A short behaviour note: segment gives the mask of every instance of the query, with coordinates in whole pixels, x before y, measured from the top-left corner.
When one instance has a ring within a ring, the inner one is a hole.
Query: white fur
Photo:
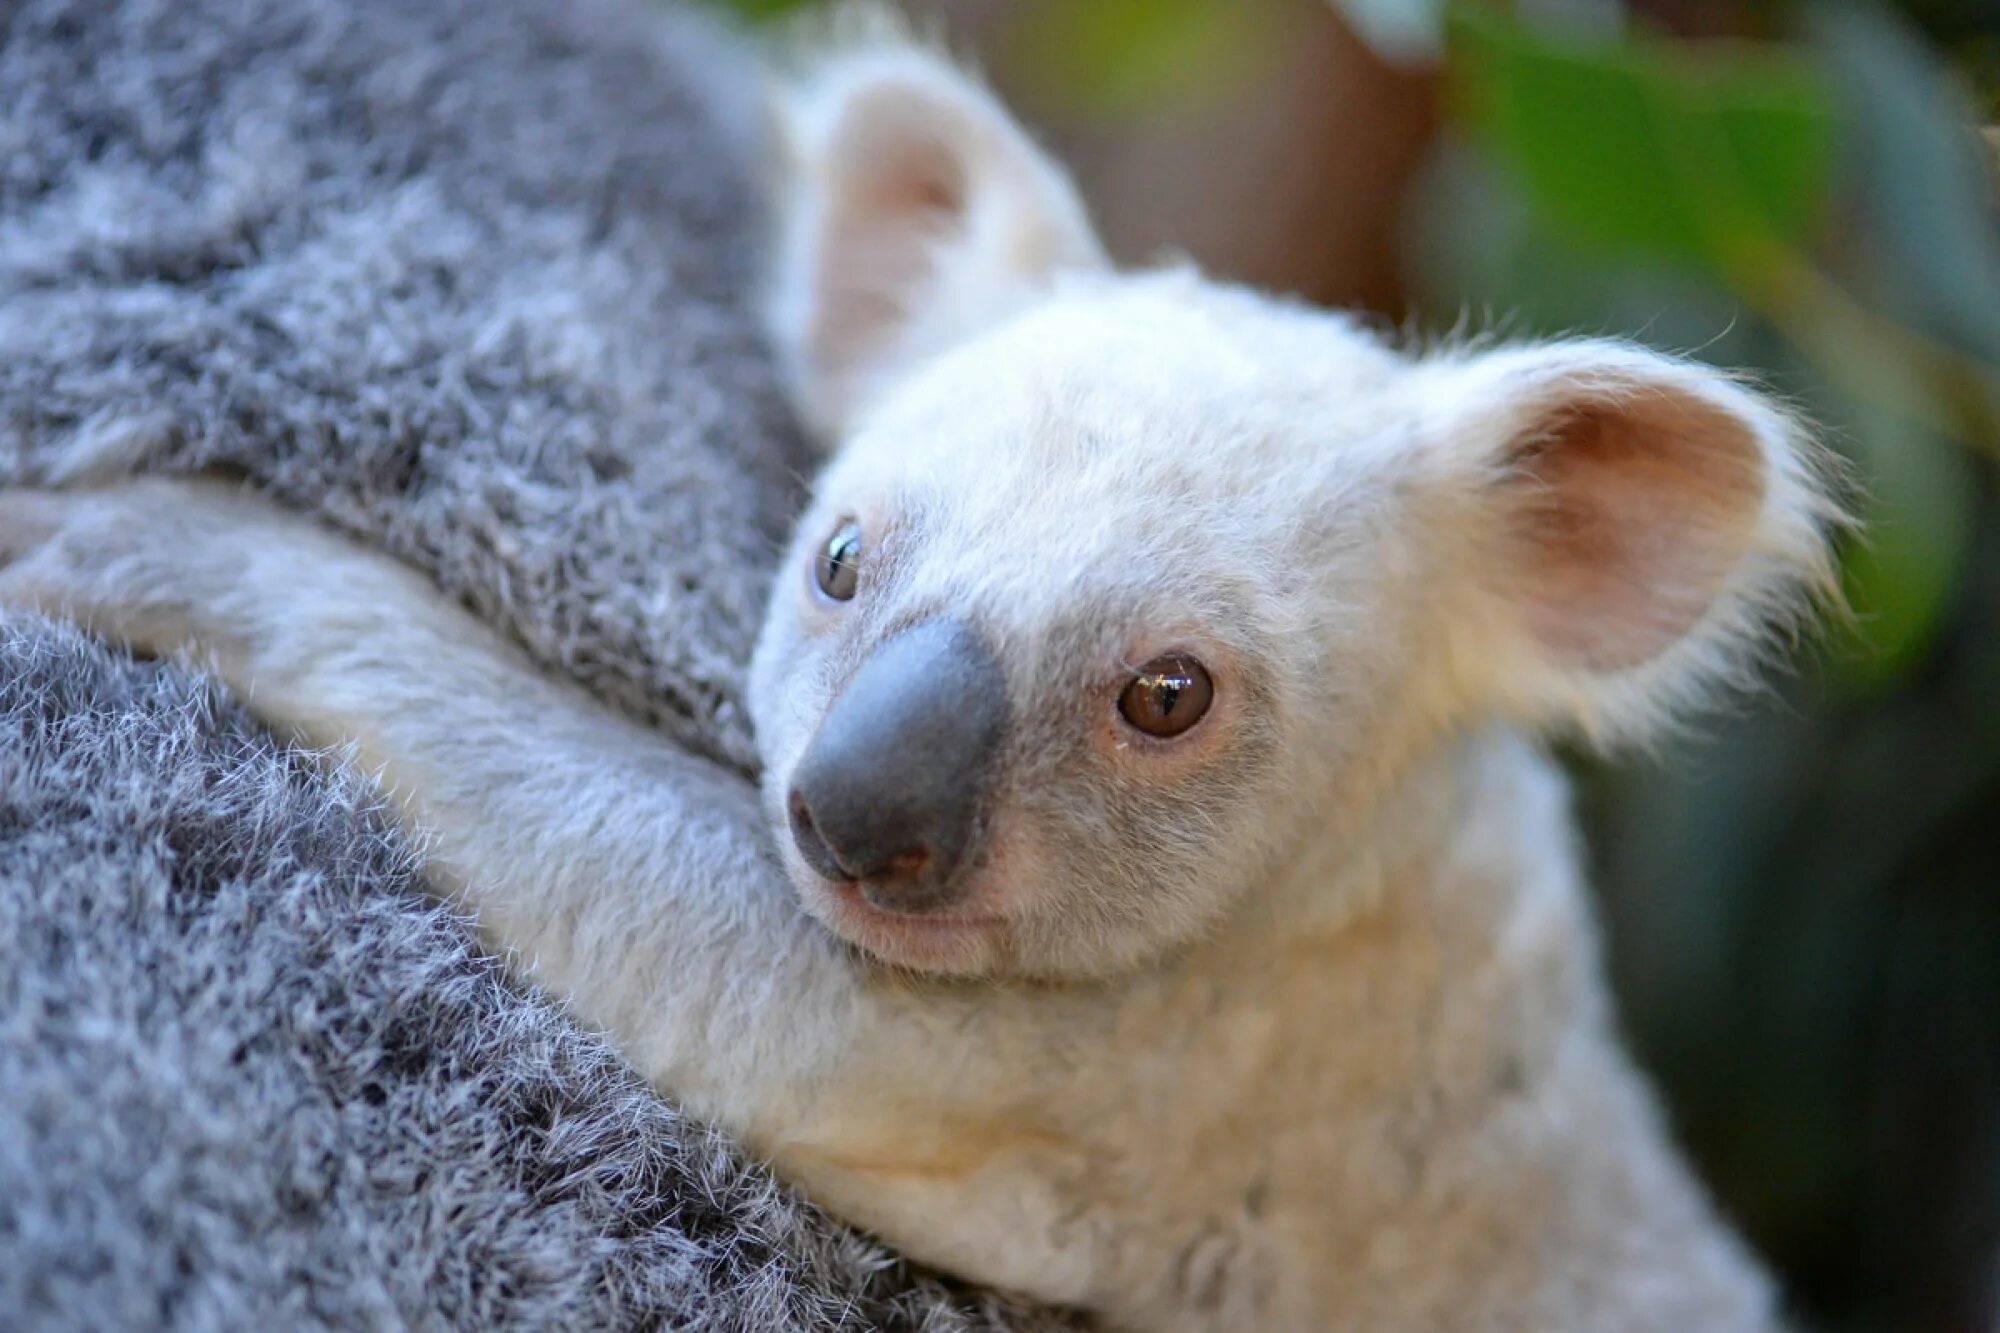
[[[1524,735],[1550,726],[1604,737],[1649,733],[1738,671],[1764,632],[1790,618],[1825,577],[1831,510],[1797,428],[1761,398],[1704,368],[1617,343],[1443,352],[1414,361],[1340,320],[1180,273],[1121,276],[1104,269],[1066,186],[987,95],[907,50],[851,54],[809,86],[792,131],[808,172],[781,303],[808,396],[841,444],[780,580],[754,677],[769,807],[853,666],[885,632],[945,610],[980,626],[1006,669],[1017,734],[997,786],[988,854],[969,891],[996,922],[944,944],[854,917],[789,850],[781,873],[751,792],[539,675],[413,576],[258,501],[187,483],[143,482],[95,493],[0,496],[0,601],[61,609],[154,649],[193,643],[274,724],[321,745],[353,744],[433,839],[440,887],[474,910],[488,936],[618,1039],[638,1068],[816,1196],[918,1258],[1143,1329],[1764,1329],[1774,1322],[1772,1289],[1678,1161],[1642,1079],[1620,1053],[1598,959],[1562,777]],[[945,205],[858,271],[867,328],[846,343],[815,300],[845,244],[880,250],[863,208],[827,230],[826,193],[893,158],[898,133],[964,174],[973,223]],[[1218,682],[1215,711],[1180,743],[1146,746],[1120,730],[1109,703],[1130,668],[1166,646],[1207,660]],[[860,595],[830,606],[810,592],[809,555],[830,525],[853,514],[868,535]],[[1551,618],[1574,596],[1637,628],[1607,636]],[[1666,527],[1628,485],[1671,487]],[[891,158],[814,156],[830,143],[871,142]],[[855,110],[888,118],[859,140],[842,138]]]

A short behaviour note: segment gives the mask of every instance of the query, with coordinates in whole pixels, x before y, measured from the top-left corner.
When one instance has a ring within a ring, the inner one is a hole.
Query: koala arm
[[[1058,1052],[1051,1087],[1039,1077],[1049,1029],[1079,1034],[1095,1007],[1062,991],[933,988],[868,963],[808,918],[776,858],[754,789],[739,776],[696,758],[534,669],[518,652],[411,571],[253,496],[214,484],[149,479],[89,493],[0,492],[0,606],[60,613],[143,651],[187,656],[222,677],[270,727],[315,746],[341,747],[379,778],[395,809],[427,849],[431,882],[467,909],[514,967],[568,1000],[583,1021],[612,1035],[638,1071],[700,1118],[733,1135],[821,1203],[927,1261],[1058,1302],[1079,1301],[1110,1260],[1063,1221],[1075,1204],[1053,1182],[1076,1177],[1079,1148],[1050,1088],[1074,1082]]]
[[[411,571],[262,500],[213,483],[149,480],[89,493],[0,493],[0,604],[67,615],[144,651],[193,654],[227,681],[268,725],[314,746],[350,746],[429,847],[433,882],[475,914],[486,937],[517,955],[517,966],[572,1002],[587,1022],[615,1033],[638,1069],[703,1115],[756,1142],[793,1112],[798,1096],[850,1038],[864,990],[855,984],[859,965],[805,917],[770,850],[754,790],[740,777],[681,751],[551,679]]]

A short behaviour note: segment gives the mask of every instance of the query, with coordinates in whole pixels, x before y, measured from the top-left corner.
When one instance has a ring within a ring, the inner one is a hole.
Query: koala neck
[[[1483,954],[1505,947],[1497,933],[1507,921],[1525,912],[1564,935],[1563,947],[1581,946],[1577,972],[1596,974],[1595,934],[1583,896],[1567,780],[1539,748],[1507,727],[1450,733],[1378,764],[1371,796],[1316,808],[1290,854],[1224,934],[1224,946],[1295,952],[1301,938],[1377,929],[1390,920],[1450,936],[1456,945]]]

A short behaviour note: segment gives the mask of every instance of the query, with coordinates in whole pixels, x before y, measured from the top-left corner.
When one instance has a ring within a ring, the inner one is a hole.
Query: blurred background
[[[1854,623],[1802,648],[1789,678],[1667,753],[1605,764],[1574,756],[1626,1027],[1704,1176],[1753,1243],[1780,1271],[1803,1325],[1828,1330],[1966,1331],[2000,1329],[2000,217],[1994,193],[2000,107],[2000,5],[1993,0],[1913,0],[1897,5],[1728,0],[910,0],[1073,168],[1116,256],[1131,263],[1183,251],[1221,275],[1364,311],[1407,333],[1620,333],[1753,373],[1807,410],[1852,465],[1867,532],[1844,553]],[[819,0],[733,0],[759,21]]]

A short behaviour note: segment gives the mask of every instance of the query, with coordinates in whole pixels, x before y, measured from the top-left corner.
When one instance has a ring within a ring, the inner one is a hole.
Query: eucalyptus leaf
[[[1406,239],[1413,262],[1411,280],[1422,305],[1444,319],[1458,309],[1465,331],[1527,337],[1596,332],[1637,337],[1654,346],[1728,364],[1757,364],[1769,336],[1727,289],[1665,262],[1589,253],[1550,231],[1530,210],[1519,182],[1466,145],[1449,141],[1420,181]]]
[[[1612,252],[1668,259],[1727,275],[1768,247],[1802,245],[1820,221],[1829,192],[1835,128],[1831,95],[1809,66],[1780,48],[1714,45],[1693,49],[1653,40],[1615,44],[1562,38],[1469,6],[1451,11],[1449,55],[1460,107],[1481,139],[1521,178],[1537,210],[1566,234]]]

